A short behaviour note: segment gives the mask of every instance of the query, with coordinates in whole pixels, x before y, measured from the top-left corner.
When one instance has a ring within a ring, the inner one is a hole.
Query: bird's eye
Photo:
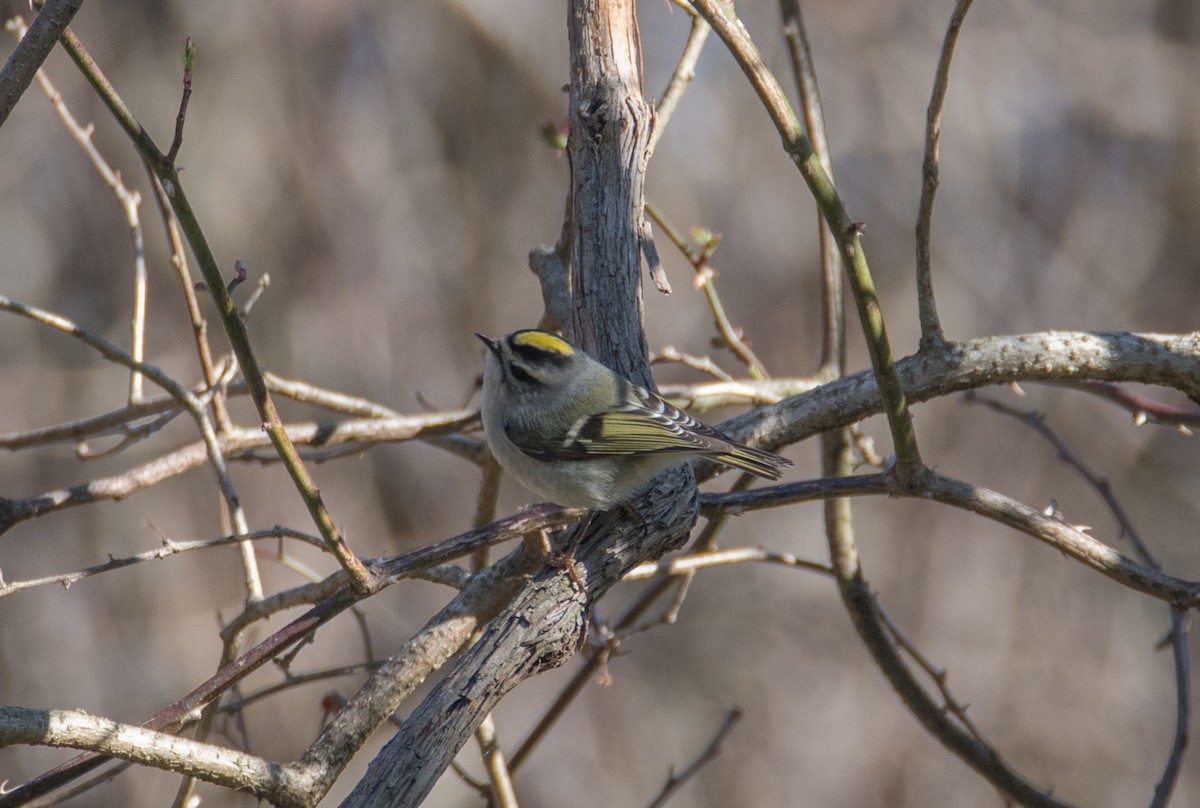
[[[530,384],[535,382],[535,378],[521,366],[513,364],[509,367],[514,378],[523,383]]]

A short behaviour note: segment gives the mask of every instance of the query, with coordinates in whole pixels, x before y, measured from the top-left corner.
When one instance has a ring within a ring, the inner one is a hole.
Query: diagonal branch
[[[16,46],[0,73],[0,127],[4,123],[20,98],[28,88],[42,64],[81,6],[83,0],[47,0],[34,20],[27,33]]]
[[[827,478],[770,486],[748,491],[703,495],[703,513],[710,514],[725,508],[738,512],[834,497],[874,495],[903,496],[938,502],[972,512],[1025,533],[1127,587],[1183,608],[1194,608],[1200,605],[1200,582],[1175,577],[1126,556],[1076,527],[987,488],[931,473],[918,489],[914,490],[896,482],[890,472],[872,475]]]
[[[336,527],[319,491],[287,435],[252,348],[242,317],[229,294],[216,259],[183,189],[177,169],[164,155],[133,114],[75,34],[67,28],[62,37],[63,46],[135,145],[141,156],[163,185],[181,227],[186,235],[216,306],[272,446],[281,458],[329,550],[351,575],[356,588],[363,592],[370,592],[376,584],[351,550]]]
[[[783,140],[784,148],[800,172],[830,228],[846,266],[875,375],[879,386],[895,449],[897,467],[904,482],[915,485],[924,469],[904,390],[897,376],[895,363],[882,312],[861,240],[863,225],[851,220],[839,195],[775,77],[766,66],[744,27],[733,13],[732,4],[720,4],[715,0],[692,0],[692,5],[710,24],[729,50],[750,82]]]
[[[978,401],[994,411],[1018,420],[1033,429],[1055,448],[1063,462],[1076,471],[1093,487],[1103,500],[1120,528],[1121,535],[1129,540],[1135,552],[1146,565],[1158,570],[1162,569],[1149,550],[1109,482],[1088,465],[1047,422],[1041,414],[1031,411],[1022,411],[996,400],[968,394],[968,401]],[[1171,749],[1149,808],[1166,808],[1181,771],[1183,755],[1188,744],[1191,707],[1190,667],[1185,616],[1180,606],[1172,606],[1170,612],[1170,630],[1167,640],[1172,647],[1176,685],[1176,727]]]

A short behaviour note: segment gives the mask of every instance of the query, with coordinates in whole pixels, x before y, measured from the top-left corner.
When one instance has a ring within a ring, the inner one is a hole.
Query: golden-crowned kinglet
[[[697,454],[775,480],[789,459],[742,445],[695,419],[648,390],[629,381],[555,335],[539,330],[520,330],[498,340],[477,334],[487,347],[482,390],[482,418],[490,448],[502,467],[531,491],[558,504],[600,510],[622,504],[658,473]]]

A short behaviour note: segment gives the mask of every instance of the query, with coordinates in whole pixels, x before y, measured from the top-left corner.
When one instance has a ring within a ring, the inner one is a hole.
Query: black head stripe
[[[535,330],[513,332],[508,339],[509,348],[514,356],[530,364],[549,364],[557,366],[564,366],[572,360],[573,350],[566,342],[555,336]]]

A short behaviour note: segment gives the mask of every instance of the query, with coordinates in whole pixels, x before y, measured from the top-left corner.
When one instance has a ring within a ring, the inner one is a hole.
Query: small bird
[[[777,455],[737,443],[714,428],[700,422],[652,392],[624,378],[552,333],[522,329],[499,339],[476,334],[487,347],[482,390],[482,418],[489,445],[503,468],[537,495],[564,506],[583,506],[593,511],[606,510],[625,503],[659,472],[699,455],[774,481],[791,461]]]

